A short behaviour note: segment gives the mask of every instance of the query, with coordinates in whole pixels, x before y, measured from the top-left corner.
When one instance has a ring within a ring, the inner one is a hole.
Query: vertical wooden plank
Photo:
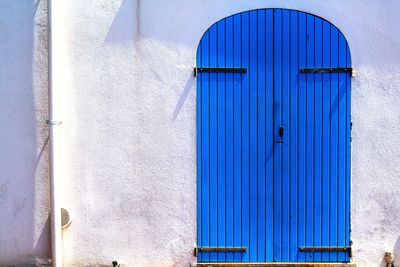
[[[202,246],[202,171],[201,173],[202,165],[202,135],[201,131],[202,127],[202,76],[197,77],[196,98],[196,110],[197,144],[197,203],[198,201],[197,208],[197,246]],[[196,65],[201,67],[202,63],[202,43],[201,41],[197,49],[196,58]],[[197,258],[201,261],[201,255]]]
[[[345,214],[346,210],[345,205],[345,192],[346,160],[346,91],[347,85],[346,81],[347,73],[339,73],[338,104],[338,176],[338,219],[337,242],[338,246],[346,246],[345,241],[345,224],[346,226],[345,218]],[[343,35],[339,32],[339,49],[338,53],[339,57],[339,67],[347,67],[346,57],[347,49],[347,45]],[[338,262],[345,262],[347,253],[341,252],[338,255]]]
[[[306,171],[306,152],[305,148],[306,134],[306,75],[300,75],[299,79],[298,112],[299,119],[298,120],[298,154],[298,238],[297,236],[298,243],[298,247],[304,247],[306,244],[305,227],[306,229],[306,216],[305,212],[306,206],[306,183],[305,179]],[[306,14],[302,13],[299,13],[299,64],[300,68],[306,67],[307,60],[306,53],[307,36],[306,25]],[[302,262],[306,261],[305,253],[298,253],[298,261]]]
[[[209,196],[210,192],[209,181],[210,177],[209,160],[209,133],[210,99],[210,74],[206,73],[202,73],[200,77],[201,77],[202,92],[202,126],[201,130],[202,142],[202,156],[201,160],[202,162],[202,198],[202,246],[210,246],[210,201]],[[206,32],[202,40],[202,66],[209,67],[210,58],[209,51],[209,32]],[[201,253],[201,260],[205,262],[209,261],[209,253]]]
[[[217,185],[217,162],[218,158],[217,139],[217,114],[218,96],[217,92],[218,88],[217,77],[217,73],[210,73],[210,82],[209,86],[210,90],[210,102],[209,135],[210,140],[209,143],[210,154],[209,158],[210,170],[209,168],[210,176],[210,215],[210,246],[214,247],[218,246],[217,241],[217,222],[218,215],[217,196],[218,192]],[[210,41],[210,67],[217,67],[217,31],[218,23],[210,28],[209,43]],[[210,252],[210,261],[215,262],[217,261],[217,252]]]
[[[257,247],[258,249],[257,262],[265,262],[266,259],[265,255],[266,251],[265,246],[265,207],[266,209],[265,200],[265,159],[266,155],[265,144],[265,125],[266,121],[265,112],[266,81],[265,69],[266,45],[266,10],[257,10],[258,17],[257,22],[257,67],[258,65],[257,72],[257,123],[258,127],[257,134],[257,184],[256,188],[257,192]]]
[[[274,136],[275,143],[274,146],[274,172],[273,176],[274,182],[274,197],[273,199],[274,203],[273,207],[274,211],[273,213],[274,221],[273,227],[274,231],[274,261],[281,261],[282,233],[282,204],[281,194],[282,186],[281,182],[282,167],[281,163],[282,155],[282,149],[281,140],[279,133],[279,128],[282,124],[282,105],[281,101],[282,97],[282,10],[278,9],[274,9],[274,62]]]
[[[346,224],[345,241],[346,246],[351,246],[350,239],[350,235],[351,231],[350,226],[350,201],[351,197],[350,192],[351,183],[350,178],[350,173],[351,143],[351,101],[351,84],[350,77],[346,75],[346,85],[347,83],[346,90],[346,166],[345,195],[345,212],[346,216],[345,220]],[[347,43],[346,51],[346,55],[347,67],[351,67],[350,51]],[[346,258],[346,262],[351,261],[349,256],[347,253]]]
[[[282,220],[281,224],[282,224],[281,261],[288,262],[289,260],[289,245],[290,222],[289,215],[290,207],[289,198],[290,194],[289,175],[289,151],[290,147],[289,128],[289,110],[290,78],[290,26],[291,28],[290,19],[290,10],[283,10],[282,15],[282,86],[281,102],[282,108],[282,126],[284,130],[283,136],[281,138],[283,142],[281,146],[282,148],[282,175],[281,173],[282,181]]]
[[[226,148],[225,163],[226,175],[225,188],[226,192],[225,196],[226,208],[226,226],[225,230],[226,246],[229,247],[234,247],[233,238],[234,234],[233,229],[234,198],[234,193],[233,168],[234,164],[233,159],[234,155],[233,150],[234,146],[233,142],[234,105],[233,92],[234,94],[234,81],[239,80],[240,74],[236,74],[226,74],[225,79],[225,108],[226,112],[225,116],[226,136]],[[233,60],[233,36],[234,32],[233,23],[233,17],[228,17],[226,20],[225,34],[226,38],[225,45],[225,67],[234,67]],[[227,252],[225,261],[229,262],[233,261],[233,252]]]
[[[265,213],[266,223],[265,227],[266,231],[265,236],[266,262],[273,262],[274,238],[273,225],[274,193],[273,195],[274,187],[274,172],[273,174],[274,159],[273,155],[274,147],[273,137],[274,131],[273,118],[274,114],[273,109],[274,105],[273,104],[274,100],[273,93],[274,90],[273,85],[273,71],[274,67],[273,58],[274,51],[273,50],[273,39],[274,33],[273,24],[273,10],[266,10],[266,62],[265,77],[266,81],[265,110],[265,122],[266,126],[265,137],[265,147],[266,151],[265,168],[265,177],[266,181],[265,186],[265,200],[266,206]]]
[[[290,71],[291,81],[289,90],[290,98],[290,104],[289,108],[290,116],[290,125],[288,130],[290,137],[290,180],[290,259],[291,262],[296,262],[298,258],[298,254],[299,248],[297,240],[298,232],[298,217],[297,213],[298,209],[298,138],[298,119],[299,109],[298,102],[299,80],[299,65],[298,54],[299,48],[298,29],[299,11],[290,11],[291,15],[290,20],[291,20],[290,53]]]
[[[257,148],[257,134],[258,128],[257,121],[257,112],[258,104],[257,93],[258,89],[257,74],[258,74],[257,61],[257,47],[258,40],[257,29],[258,25],[257,20],[258,20],[257,11],[248,12],[250,17],[249,26],[249,82],[249,124],[249,147],[250,151],[249,158],[249,222],[249,236],[250,240],[249,245],[249,262],[256,262],[257,260],[258,243],[257,238],[257,220],[258,222],[257,213],[258,208],[257,195],[257,172],[258,170],[257,165],[258,161]]]
[[[306,229],[305,227],[306,243],[306,247],[312,247],[314,242],[314,222],[313,218],[314,214],[314,161],[314,106],[314,84],[315,74],[306,74],[306,98],[305,102],[306,108],[305,128],[306,140],[305,150],[306,158],[306,174],[305,178],[306,182],[306,212],[305,210],[306,218]],[[314,49],[315,51],[314,42],[314,16],[310,15],[306,15],[306,22],[307,41],[306,54],[306,64],[307,68],[315,68],[314,61]],[[314,254],[313,252],[306,252],[306,261],[312,262]]]
[[[323,74],[323,85],[322,89],[323,107],[323,113],[322,128],[323,138],[322,142],[324,147],[322,155],[322,164],[323,162],[322,170],[323,174],[322,185],[322,194],[323,198],[322,203],[322,247],[330,246],[330,148],[330,78],[330,74]],[[330,51],[331,47],[330,36],[330,25],[328,21],[323,21],[323,30],[322,28],[323,42],[322,46],[323,54],[322,64],[324,68],[328,68],[331,66],[330,61]],[[322,252],[322,261],[326,262],[329,261],[329,252]]]
[[[337,203],[338,199],[338,129],[338,78],[340,74],[336,73],[331,74],[331,102],[330,115],[331,127],[330,131],[331,139],[330,145],[331,157],[330,164],[331,162],[330,175],[331,190],[330,195],[330,210],[331,214],[330,219],[330,246],[336,246],[338,245],[337,241],[338,209]],[[331,68],[338,68],[338,29],[331,25]],[[330,252],[330,261],[337,261],[338,252]]]
[[[315,74],[315,90],[314,103],[315,107],[314,114],[314,132],[315,130],[314,139],[314,214],[314,240],[313,244],[317,247],[322,247],[322,171],[322,152],[323,148],[322,143],[322,105],[323,101],[322,96],[322,74]],[[315,38],[315,44],[314,57],[315,67],[322,67],[322,20],[319,18],[315,18],[315,32],[314,30]],[[321,262],[322,258],[321,252],[314,252],[314,262]]]
[[[242,101],[243,81],[244,75],[240,74],[237,81],[235,79],[233,86],[233,113],[234,147],[233,145],[234,164],[233,168],[234,174],[234,211],[233,215],[234,223],[233,227],[234,234],[234,238],[233,242],[235,247],[242,247],[242,178]],[[235,67],[242,67],[242,14],[234,15],[233,22],[233,40],[234,44],[233,51],[233,63]],[[242,253],[234,253],[234,261],[238,262],[242,261]]]
[[[226,132],[225,121],[226,105],[225,101],[226,83],[226,73],[217,73],[217,126],[217,182],[217,247],[225,247],[225,221],[226,217],[225,208],[226,203],[225,202],[226,186],[225,182],[226,176],[225,172],[226,148]],[[221,68],[225,67],[225,23],[225,19],[217,24],[217,67]],[[217,252],[217,261],[225,261],[225,252]]]
[[[250,163],[249,159],[250,155],[250,135],[249,131],[250,125],[250,99],[249,95],[250,89],[250,78],[252,70],[249,68],[247,74],[243,76],[242,85],[242,157],[242,247],[249,247],[250,241],[250,216],[249,212],[250,208],[250,200],[249,202],[250,194],[249,178],[250,170]],[[242,14],[241,34],[242,40],[242,66],[249,67],[249,58],[250,50],[249,51],[250,36],[249,32],[250,28],[250,16],[248,12]],[[242,261],[247,262],[250,260],[249,251],[243,253]]]

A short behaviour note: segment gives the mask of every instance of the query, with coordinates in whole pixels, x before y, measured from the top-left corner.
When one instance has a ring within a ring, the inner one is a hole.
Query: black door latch
[[[284,129],[285,128],[281,127],[279,129],[279,134],[282,138],[284,134]]]
[[[279,127],[279,136],[281,137],[280,140],[275,140],[274,142],[276,143],[283,144],[283,143],[284,128],[283,127]]]

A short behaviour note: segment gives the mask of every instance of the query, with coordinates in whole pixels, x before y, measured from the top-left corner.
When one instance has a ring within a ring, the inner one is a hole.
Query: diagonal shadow
[[[124,0],[121,4],[117,13],[115,16],[113,21],[107,34],[105,39],[105,43],[111,44],[112,43],[116,44],[121,43],[125,43],[134,41],[138,39],[141,33],[141,0]]]
[[[184,87],[184,89],[181,95],[173,113],[173,121],[175,121],[188,96],[191,89],[192,89],[196,79],[194,78],[192,73],[191,73]]]

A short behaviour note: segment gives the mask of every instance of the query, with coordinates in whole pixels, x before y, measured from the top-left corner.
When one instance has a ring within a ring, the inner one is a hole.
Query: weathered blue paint
[[[216,23],[204,35],[197,50],[197,67],[220,68],[247,68],[247,73],[198,73],[197,84],[197,147],[198,169],[198,247],[245,247],[247,252],[199,252],[198,262],[349,262],[348,252],[300,252],[299,247],[350,247],[350,78],[348,73],[300,74],[299,68],[334,68],[351,67],[349,47],[342,33],[334,25],[319,17],[298,11],[282,9],[261,9],[233,15]]]

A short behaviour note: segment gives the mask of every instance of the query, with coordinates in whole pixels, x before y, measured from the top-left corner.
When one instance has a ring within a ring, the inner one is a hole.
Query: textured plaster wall
[[[63,149],[63,205],[70,210],[73,222],[64,232],[64,258],[66,265],[110,265],[113,260],[129,266],[187,266],[193,261],[192,250],[196,242],[196,209],[195,82],[192,73],[198,40],[211,24],[222,18],[235,13],[256,8],[279,7],[302,10],[324,17],[340,28],[347,38],[351,49],[353,65],[357,73],[352,82],[352,236],[355,262],[362,266],[384,266],[382,259],[384,250],[393,250],[400,260],[400,148],[400,25],[397,21],[400,2],[393,0],[336,0],[332,1],[256,0],[103,0],[90,1],[70,0],[61,2],[59,11],[62,22],[62,72],[65,83],[59,89],[63,95],[60,107],[63,111],[62,141]],[[44,37],[32,29],[37,26],[30,9],[17,3],[32,4],[28,1],[0,1],[0,30],[7,29],[12,42],[1,39],[0,100],[0,120],[5,130],[0,132],[0,183],[0,207],[7,216],[6,223],[0,221],[0,230],[7,238],[0,237],[0,260],[8,260],[17,255],[33,254],[39,256],[46,255],[46,241],[37,248],[38,233],[49,231],[44,225],[48,203],[47,181],[42,174],[47,172],[46,164],[36,168],[34,164],[45,138],[41,107],[45,109],[45,80],[30,73],[35,71],[43,74],[46,66],[43,56]],[[22,195],[27,196],[24,210],[14,214]],[[19,23],[25,26],[22,37],[15,30]],[[14,8],[18,15],[9,15],[8,7]],[[11,241],[20,245],[14,249],[8,248]],[[16,46],[20,37],[24,39],[23,45]],[[9,117],[14,109],[16,118]],[[11,54],[15,57],[5,61]]]
[[[48,212],[49,206],[48,161],[46,145],[47,141],[47,128],[46,124],[47,110],[47,28],[46,1],[20,0],[14,1],[0,0],[0,265],[31,262],[45,263],[49,255],[49,241]]]

